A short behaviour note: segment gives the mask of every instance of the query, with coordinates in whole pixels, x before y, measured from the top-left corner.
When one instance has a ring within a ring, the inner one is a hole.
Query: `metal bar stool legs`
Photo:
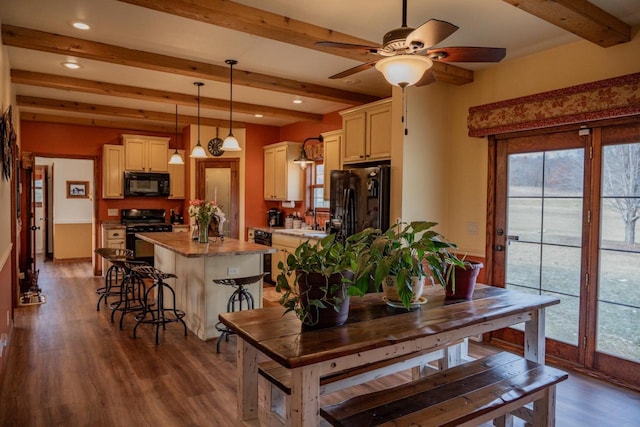
[[[100,311],[100,305],[104,299],[105,307],[108,303],[108,298],[120,296],[120,283],[121,283],[125,273],[121,265],[112,263],[114,260],[119,260],[123,261],[133,257],[133,250],[114,248],[99,248],[94,251],[106,260],[111,262],[110,266],[105,273],[105,285],[97,289],[96,292],[99,296],[96,306],[97,311]]]
[[[144,277],[149,277],[153,279],[153,285],[145,291],[143,302],[143,310],[141,314],[136,315],[136,324],[133,329],[133,338],[136,338],[136,331],[139,325],[143,323],[147,323],[155,325],[155,344],[159,345],[159,329],[161,325],[164,331],[167,323],[178,322],[182,323],[184,330],[184,335],[187,336],[187,326],[183,319],[185,312],[175,308],[176,303],[175,292],[171,286],[167,284],[164,280],[170,278],[176,278],[177,276],[173,274],[163,272],[150,266],[138,266],[133,268],[136,273]],[[165,307],[165,292],[169,292],[172,303],[170,308]],[[155,289],[156,291],[156,297],[155,308],[150,303],[150,292]],[[149,314],[149,319],[146,318]]]
[[[260,275],[242,278],[232,279],[225,279],[213,280],[214,283],[221,285],[232,286],[236,288],[230,297],[227,303],[227,312],[230,312],[254,309],[254,299],[250,292],[244,287],[257,282],[263,278],[265,274],[260,274]],[[216,330],[221,333],[216,344],[217,353],[220,353],[220,345],[223,339],[228,342],[228,336],[235,333],[233,330],[225,326],[222,322],[218,322],[215,326]]]
[[[111,322],[114,323],[116,312],[120,312],[119,325],[120,330],[123,330],[124,318],[127,313],[142,311],[145,307],[144,300],[144,296],[146,288],[146,284],[144,283],[143,276],[135,272],[134,268],[138,266],[148,266],[147,262],[137,261],[123,261],[113,260],[112,262],[124,270],[124,275],[120,285],[120,297],[118,301],[111,304],[110,307],[112,309],[111,318]]]

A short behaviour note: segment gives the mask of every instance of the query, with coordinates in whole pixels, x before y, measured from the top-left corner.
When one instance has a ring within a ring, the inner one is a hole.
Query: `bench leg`
[[[493,425],[496,427],[513,427],[513,415],[510,413],[508,413],[504,415],[499,417],[494,420]]]
[[[279,427],[288,425],[288,419],[290,399],[287,395],[265,378],[259,375],[260,404],[259,407],[259,415],[260,425],[272,427]]]
[[[556,394],[556,386],[554,385],[547,388],[542,398],[535,401],[534,402],[533,426],[540,426],[555,427],[555,416]]]

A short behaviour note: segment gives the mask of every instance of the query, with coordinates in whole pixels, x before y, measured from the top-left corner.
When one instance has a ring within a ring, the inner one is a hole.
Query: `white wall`
[[[73,159],[53,158],[49,160],[53,166],[53,192],[54,224],[66,224],[91,223],[93,216],[93,196],[94,192],[93,183],[93,161],[84,159]],[[88,191],[90,198],[67,198],[66,195],[67,190],[66,185],[66,181],[89,181],[89,186]]]

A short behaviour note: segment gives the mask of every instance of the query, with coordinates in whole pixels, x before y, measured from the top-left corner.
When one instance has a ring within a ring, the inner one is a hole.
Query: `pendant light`
[[[190,155],[191,158],[207,158],[206,153],[200,142],[200,87],[205,84],[201,82],[194,82],[198,89],[197,106],[197,144],[193,149]]]
[[[234,136],[232,132],[232,97],[233,75],[233,66],[237,64],[237,60],[229,59],[224,62],[230,65],[230,95],[229,118],[229,133],[223,142],[222,149],[226,151],[241,151],[238,140]]]
[[[176,165],[180,165],[184,164],[184,161],[178,151],[178,108],[177,103],[175,108],[176,112],[175,133],[175,150],[171,157],[169,161],[169,164]]]

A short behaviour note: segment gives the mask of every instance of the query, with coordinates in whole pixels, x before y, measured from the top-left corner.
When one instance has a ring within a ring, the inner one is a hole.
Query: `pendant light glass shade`
[[[236,60],[229,59],[225,61],[230,67],[230,94],[229,117],[229,134],[224,140],[221,148],[225,151],[242,151],[238,141],[233,134],[232,129],[232,102],[233,74],[233,65],[237,64]]]
[[[424,74],[433,64],[432,60],[426,57],[417,55],[398,55],[385,58],[376,63],[375,68],[382,73],[387,81],[393,85],[403,87],[414,85],[421,79]]]
[[[174,165],[180,165],[184,164],[184,161],[181,155],[179,154],[178,149],[178,106],[176,105],[176,111],[175,134],[175,150],[170,159],[168,163]]]
[[[208,158],[206,153],[200,142],[200,87],[205,84],[201,82],[194,82],[198,89],[197,104],[197,143],[191,152],[190,157],[193,158]]]

